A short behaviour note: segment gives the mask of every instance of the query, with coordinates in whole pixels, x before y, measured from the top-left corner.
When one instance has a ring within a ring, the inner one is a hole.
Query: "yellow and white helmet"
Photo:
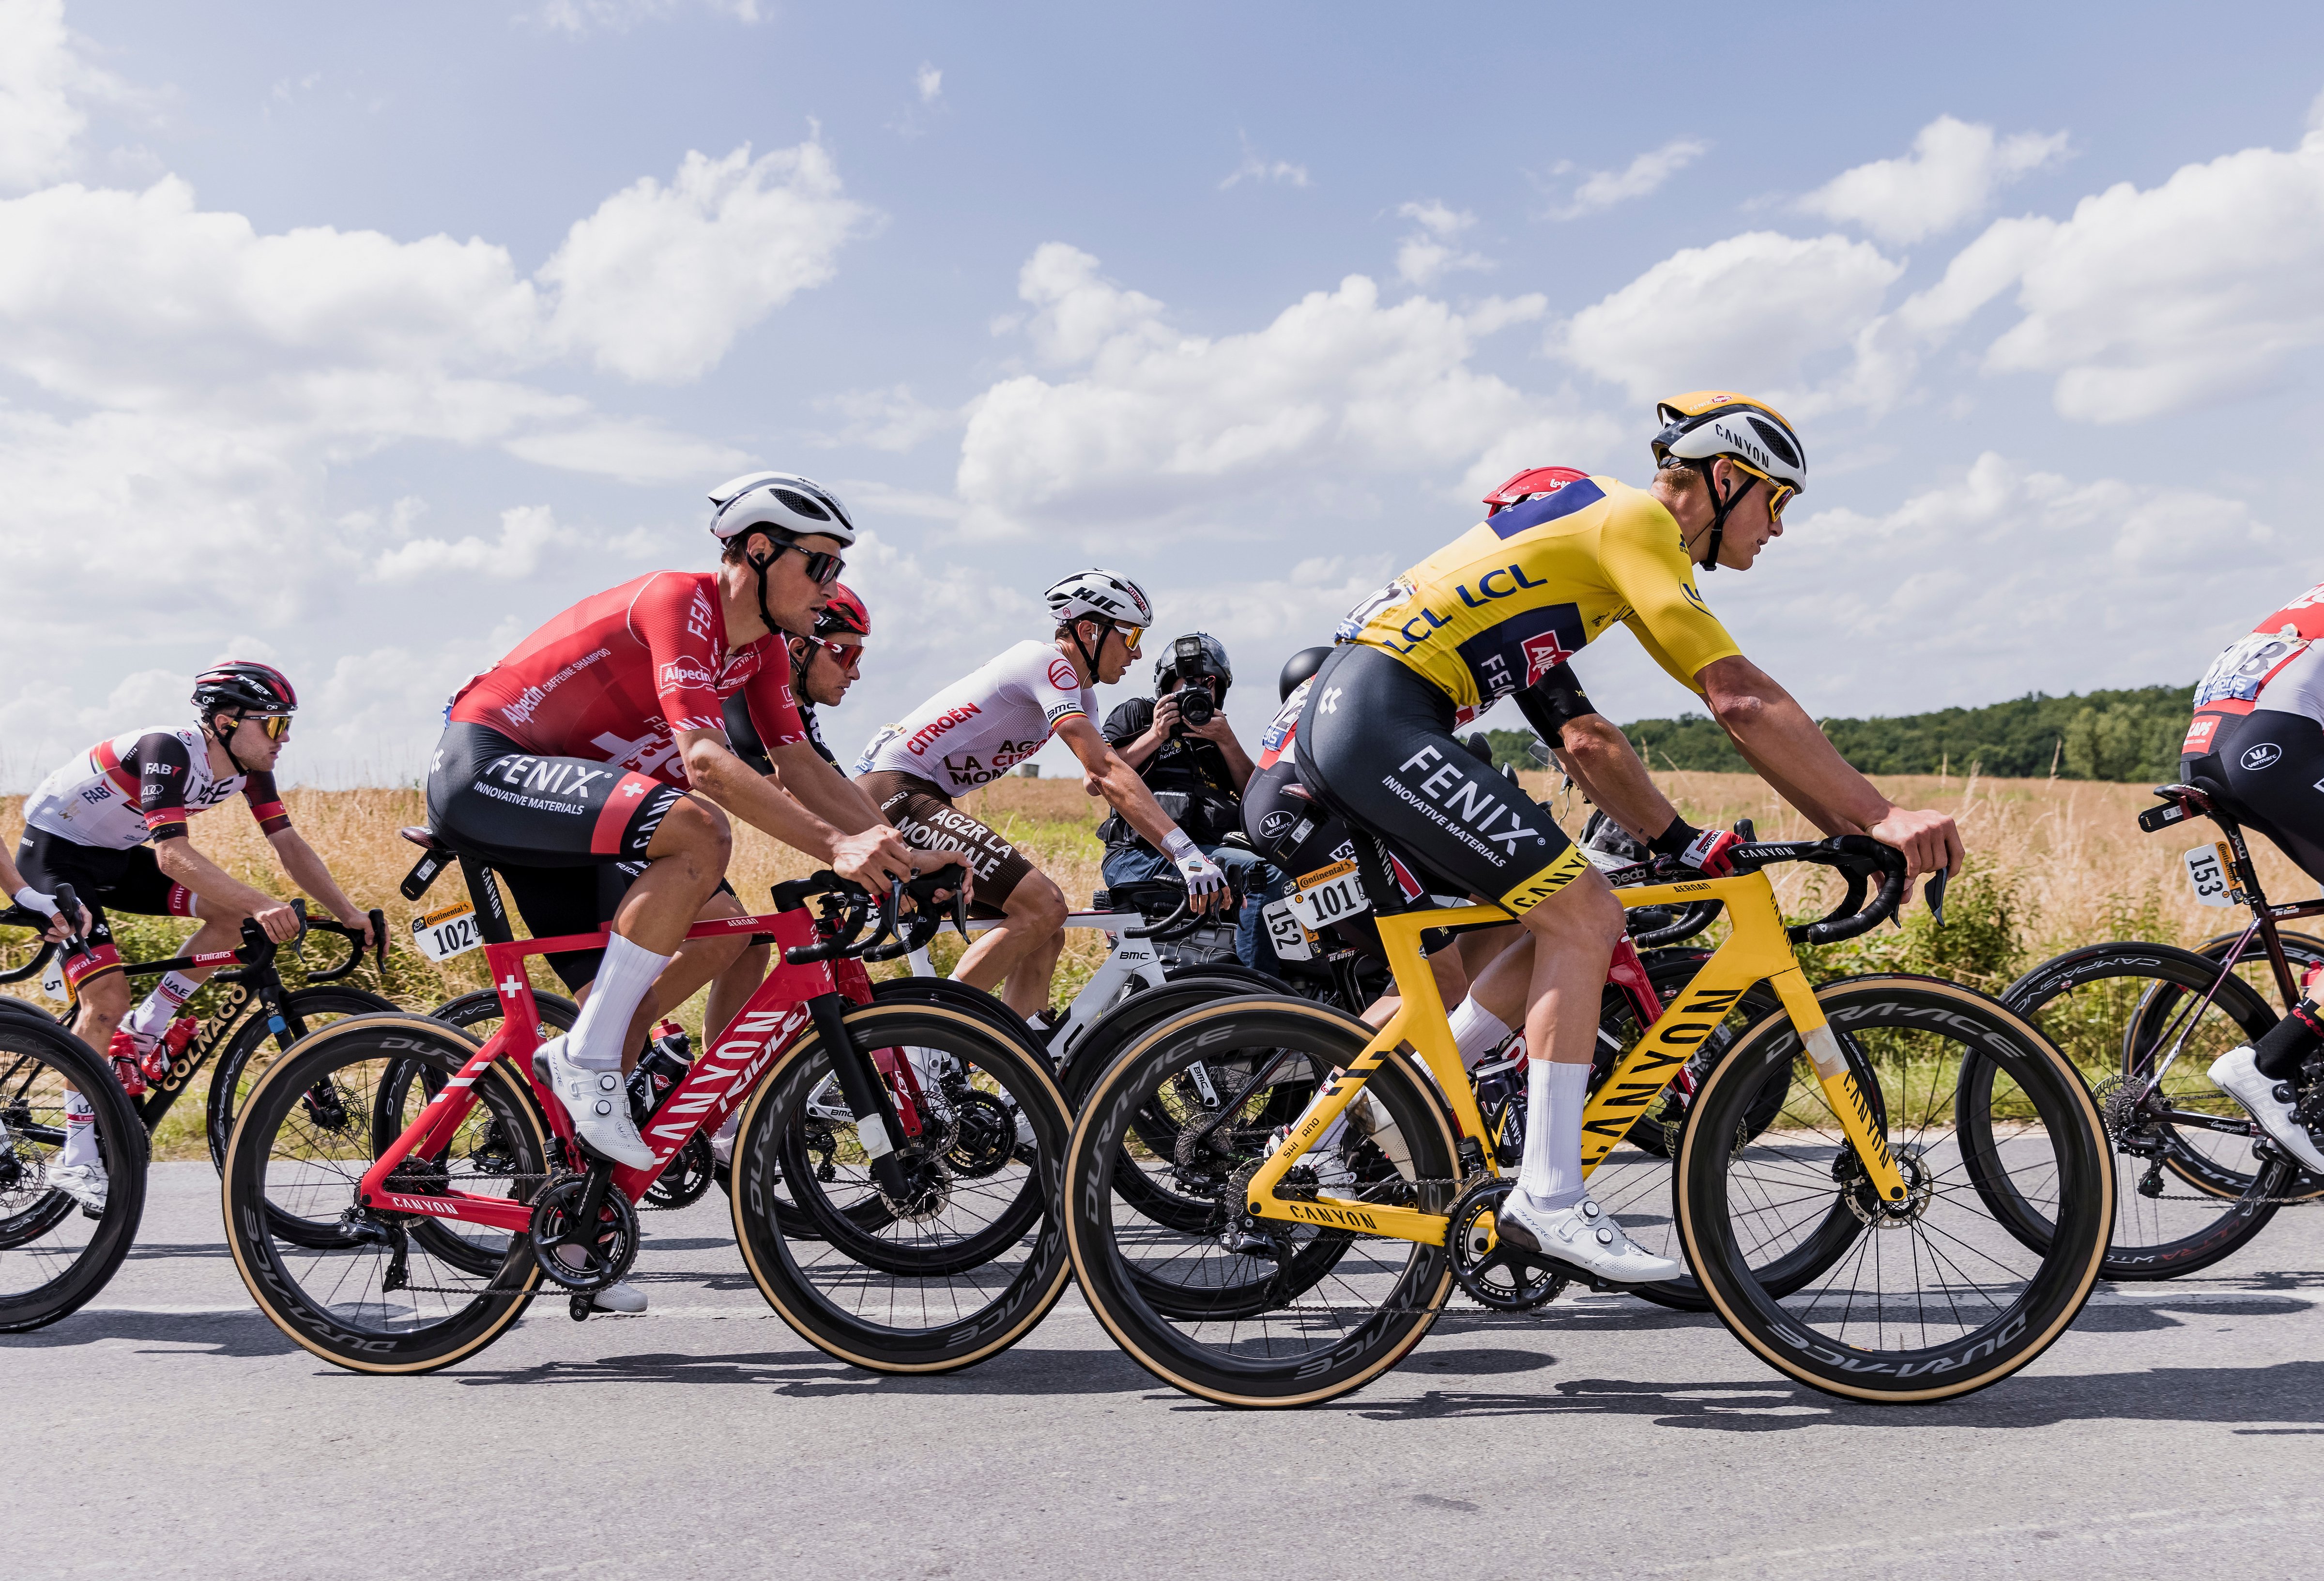
[[[1697,391],[1658,402],[1655,414],[1661,426],[1651,445],[1658,468],[1684,464],[1702,473],[1708,485],[1711,461],[1724,457],[1769,488],[1769,514],[1778,517],[1790,498],[1806,488],[1804,448],[1789,421],[1766,403],[1728,391]],[[1715,568],[1727,514],[1752,484],[1721,498],[1712,490],[1714,518],[1702,563],[1705,571]]]

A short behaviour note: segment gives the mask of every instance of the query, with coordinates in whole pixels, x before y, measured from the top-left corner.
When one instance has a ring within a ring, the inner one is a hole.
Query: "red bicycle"
[[[774,887],[773,913],[696,924],[688,937],[772,934],[779,962],[746,1005],[653,1106],[641,1128],[657,1157],[639,1170],[583,1154],[563,1108],[531,1070],[542,1030],[526,957],[603,946],[604,933],[514,941],[488,866],[462,862],[503,1015],[485,1042],[429,1017],[393,1013],[355,1017],[312,1035],[279,1059],[246,1098],[225,1161],[224,1212],[237,1266],[261,1310],[304,1348],[353,1371],[428,1372],[474,1356],[512,1326],[544,1284],[568,1293],[576,1320],[633,1263],[641,1236],[637,1204],[673,1160],[742,1109],[733,1163],[733,1218],[747,1267],[772,1308],[806,1340],[835,1357],[885,1373],[942,1373],[1001,1352],[1030,1330],[1061,1296],[1069,1271],[1052,1207],[1070,1119],[1045,1062],[973,1012],[940,1002],[872,998],[861,961],[900,955],[936,925],[932,907],[903,919],[891,892],[872,939],[855,942],[876,913],[869,895],[828,873]],[[422,887],[454,855],[437,845],[405,886]],[[337,1235],[289,1239],[279,1224],[332,1221]]]

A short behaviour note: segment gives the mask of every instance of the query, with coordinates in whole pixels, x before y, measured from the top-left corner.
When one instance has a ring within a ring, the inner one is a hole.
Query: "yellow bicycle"
[[[1906,892],[1901,855],[1864,837],[1739,846],[1735,877],[1675,882],[1644,866],[1612,875],[1626,906],[1722,902],[1731,935],[1595,1087],[1584,1116],[1583,1166],[1590,1171],[1633,1148],[1650,1109],[1658,1140],[1681,1109],[1671,1210],[1701,1292],[1739,1339],[1782,1373],[1835,1395],[1894,1403],[1953,1398],[2001,1380],[2039,1356],[2078,1315],[2098,1277],[2113,1216],[2113,1178],[2099,1117],[2073,1066],[2034,1028],[1985,996],[1938,979],[1883,974],[1811,988],[1792,949],[1859,934],[1894,914]],[[1063,1217],[1080,1287],[1113,1337],[1147,1369],[1186,1393],[1230,1405],[1285,1407],[1330,1400],[1378,1378],[1417,1345],[1457,1287],[1491,1309],[1522,1310],[1553,1298],[1578,1273],[1496,1239],[1493,1209],[1511,1187],[1460,1062],[1424,951],[1424,933],[1507,923],[1499,906],[1464,905],[1378,917],[1403,1006],[1376,1034],[1314,1003],[1265,995],[1216,1001],[1163,1022],[1132,1042],[1090,1090],[1066,1152]],[[1790,860],[1830,866],[1848,879],[1848,896],[1831,917],[1786,929],[1764,868]],[[2044,1235],[2020,1235],[1987,1183],[1997,1178],[2044,1181]],[[1965,1063],[1995,1084],[1983,1101],[2009,1123],[1958,1129],[1956,1097]],[[1745,994],[1764,980],[1783,1006],[1732,1042],[1712,1036]]]

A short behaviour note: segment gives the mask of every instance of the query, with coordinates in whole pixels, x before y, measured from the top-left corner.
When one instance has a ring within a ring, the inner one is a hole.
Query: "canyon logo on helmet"
[[[1768,485],[1770,518],[1779,517],[1790,496],[1805,491],[1804,447],[1786,418],[1766,403],[1730,391],[1702,391],[1673,397],[1657,404],[1656,416],[1661,427],[1650,444],[1658,468],[1686,466],[1701,474],[1711,496],[1714,513],[1706,550],[1699,562],[1706,572],[1715,569],[1727,516],[1740,499],[1760,483]],[[1720,457],[1738,465],[1752,480],[1721,499],[1711,483],[1711,464]]]

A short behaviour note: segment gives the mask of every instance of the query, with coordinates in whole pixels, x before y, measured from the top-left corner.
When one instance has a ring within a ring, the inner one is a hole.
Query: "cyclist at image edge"
[[[455,846],[495,864],[537,934],[536,908],[595,905],[597,868],[629,861],[644,867],[620,892],[608,944],[572,1030],[544,1043],[537,1061],[591,1151],[637,1168],[655,1158],[634,1127],[622,1083],[658,1009],[715,978],[747,943],[742,937],[687,955],[685,982],[660,981],[696,917],[744,915],[724,882],[733,816],[873,891],[964,859],[960,851],[908,850],[850,783],[807,747],[781,634],[808,633],[827,604],[856,530],[838,499],[797,474],[759,472],[733,480],[710,494],[721,562],[712,573],[655,572],[585,601],[549,622],[455,696],[427,786],[431,828]],[[779,774],[756,773],[733,752],[723,723],[724,701],[740,694]],[[621,1286],[599,1294],[598,1304],[641,1311],[643,1297]]]
[[[1001,925],[982,931],[954,968],[955,979],[988,991],[1005,980],[1004,1000],[1027,1018],[1049,1009],[1050,987],[1069,908],[1058,887],[1012,843],[956,806],[954,796],[999,778],[1038,751],[1053,733],[1066,742],[1084,769],[1085,783],[1169,859],[1187,886],[1194,910],[1211,911],[1229,896],[1227,876],[1162,810],[1138,775],[1105,740],[1092,722],[1095,684],[1116,685],[1136,657],[1154,612],[1139,584],[1112,572],[1092,568],[1064,578],[1044,595],[1055,626],[1052,639],[1022,641],[922,703],[869,742],[854,767],[859,782],[912,844],[954,841],[972,850],[977,915],[997,918]]]
[[[2319,584],[2270,615],[2218,656],[2195,689],[2194,715],[2182,747],[2181,781],[2224,794],[2222,810],[2271,839],[2308,875],[2324,883],[2324,584]],[[2255,1043],[2231,1050],[2209,1067],[2209,1080],[2239,1102],[2273,1138],[2310,1172],[2324,1174],[2324,1152],[2299,1114],[2302,1066],[2324,1037],[2324,1008],[2306,991],[2299,1006]]]
[[[88,954],[69,956],[61,965],[78,1004],[70,1028],[93,1047],[106,1049],[116,1076],[133,1098],[163,1077],[197,1033],[198,1022],[179,1013],[211,970],[167,972],[134,1010],[106,911],[199,919],[185,953],[221,951],[239,945],[243,922],[254,919],[278,944],[297,937],[300,924],[290,905],[234,878],[195,847],[189,836],[189,819],[241,794],[290,879],[371,942],[368,920],[337,885],[321,858],[291,826],[272,777],[299,702],[281,672],[254,661],[226,661],[197,676],[191,698],[198,722],[132,731],[101,742],[47,777],[27,799],[17,864],[33,889],[51,893],[63,883],[72,885],[89,915]],[[87,1100],[76,1091],[68,1098],[66,1136],[49,1181],[100,1211],[106,1185]]]
[[[1793,696],[1745,657],[1701,599],[1694,568],[1746,570],[1782,529],[1783,508],[1805,484],[1803,449],[1788,422],[1766,404],[1729,392],[1702,391],[1658,405],[1655,483],[1646,491],[1599,475],[1563,482],[1490,517],[1351,611],[1299,717],[1295,748],[1302,780],[1329,805],[1442,874],[1517,915],[1523,934],[1478,975],[1471,994],[1481,1012],[1524,1027],[1531,1060],[1524,1163],[1499,1221],[1500,1233],[1613,1283],[1649,1283],[1683,1275],[1683,1264],[1638,1250],[1586,1194],[1580,1168],[1580,1133],[1602,986],[1625,917],[1618,897],[1541,806],[1471,756],[1452,732],[1510,694],[1546,740],[1556,723],[1540,687],[1576,652],[1617,623],[1627,625],[1665,672],[1700,695],[1754,770],[1825,833],[1866,832],[1902,850],[1911,875],[1957,869],[1962,850],[1950,816],[1897,807],[1842,759]],[[1682,854],[1704,872],[1724,874],[1733,835],[1704,832]]]
[[[1235,953],[1243,965],[1272,971],[1278,963],[1259,928],[1262,897],[1276,882],[1275,871],[1252,851],[1225,840],[1240,830],[1243,794],[1256,768],[1228,722],[1222,703],[1234,676],[1224,644],[1207,633],[1197,632],[1175,639],[1157,657],[1155,698],[1132,698],[1109,712],[1101,732],[1109,745],[1137,772],[1201,850],[1230,875],[1231,885],[1246,897],[1236,924]],[[1110,888],[1150,881],[1172,869],[1170,859],[1139,836],[1125,818],[1115,813],[1097,831],[1106,848],[1101,874]],[[1213,712],[1202,725],[1186,722],[1180,712],[1191,688],[1208,694]],[[1192,642],[1201,654],[1183,667],[1199,672],[1191,678],[1181,675],[1180,648]],[[1179,813],[1166,798],[1182,800],[1185,810]]]

